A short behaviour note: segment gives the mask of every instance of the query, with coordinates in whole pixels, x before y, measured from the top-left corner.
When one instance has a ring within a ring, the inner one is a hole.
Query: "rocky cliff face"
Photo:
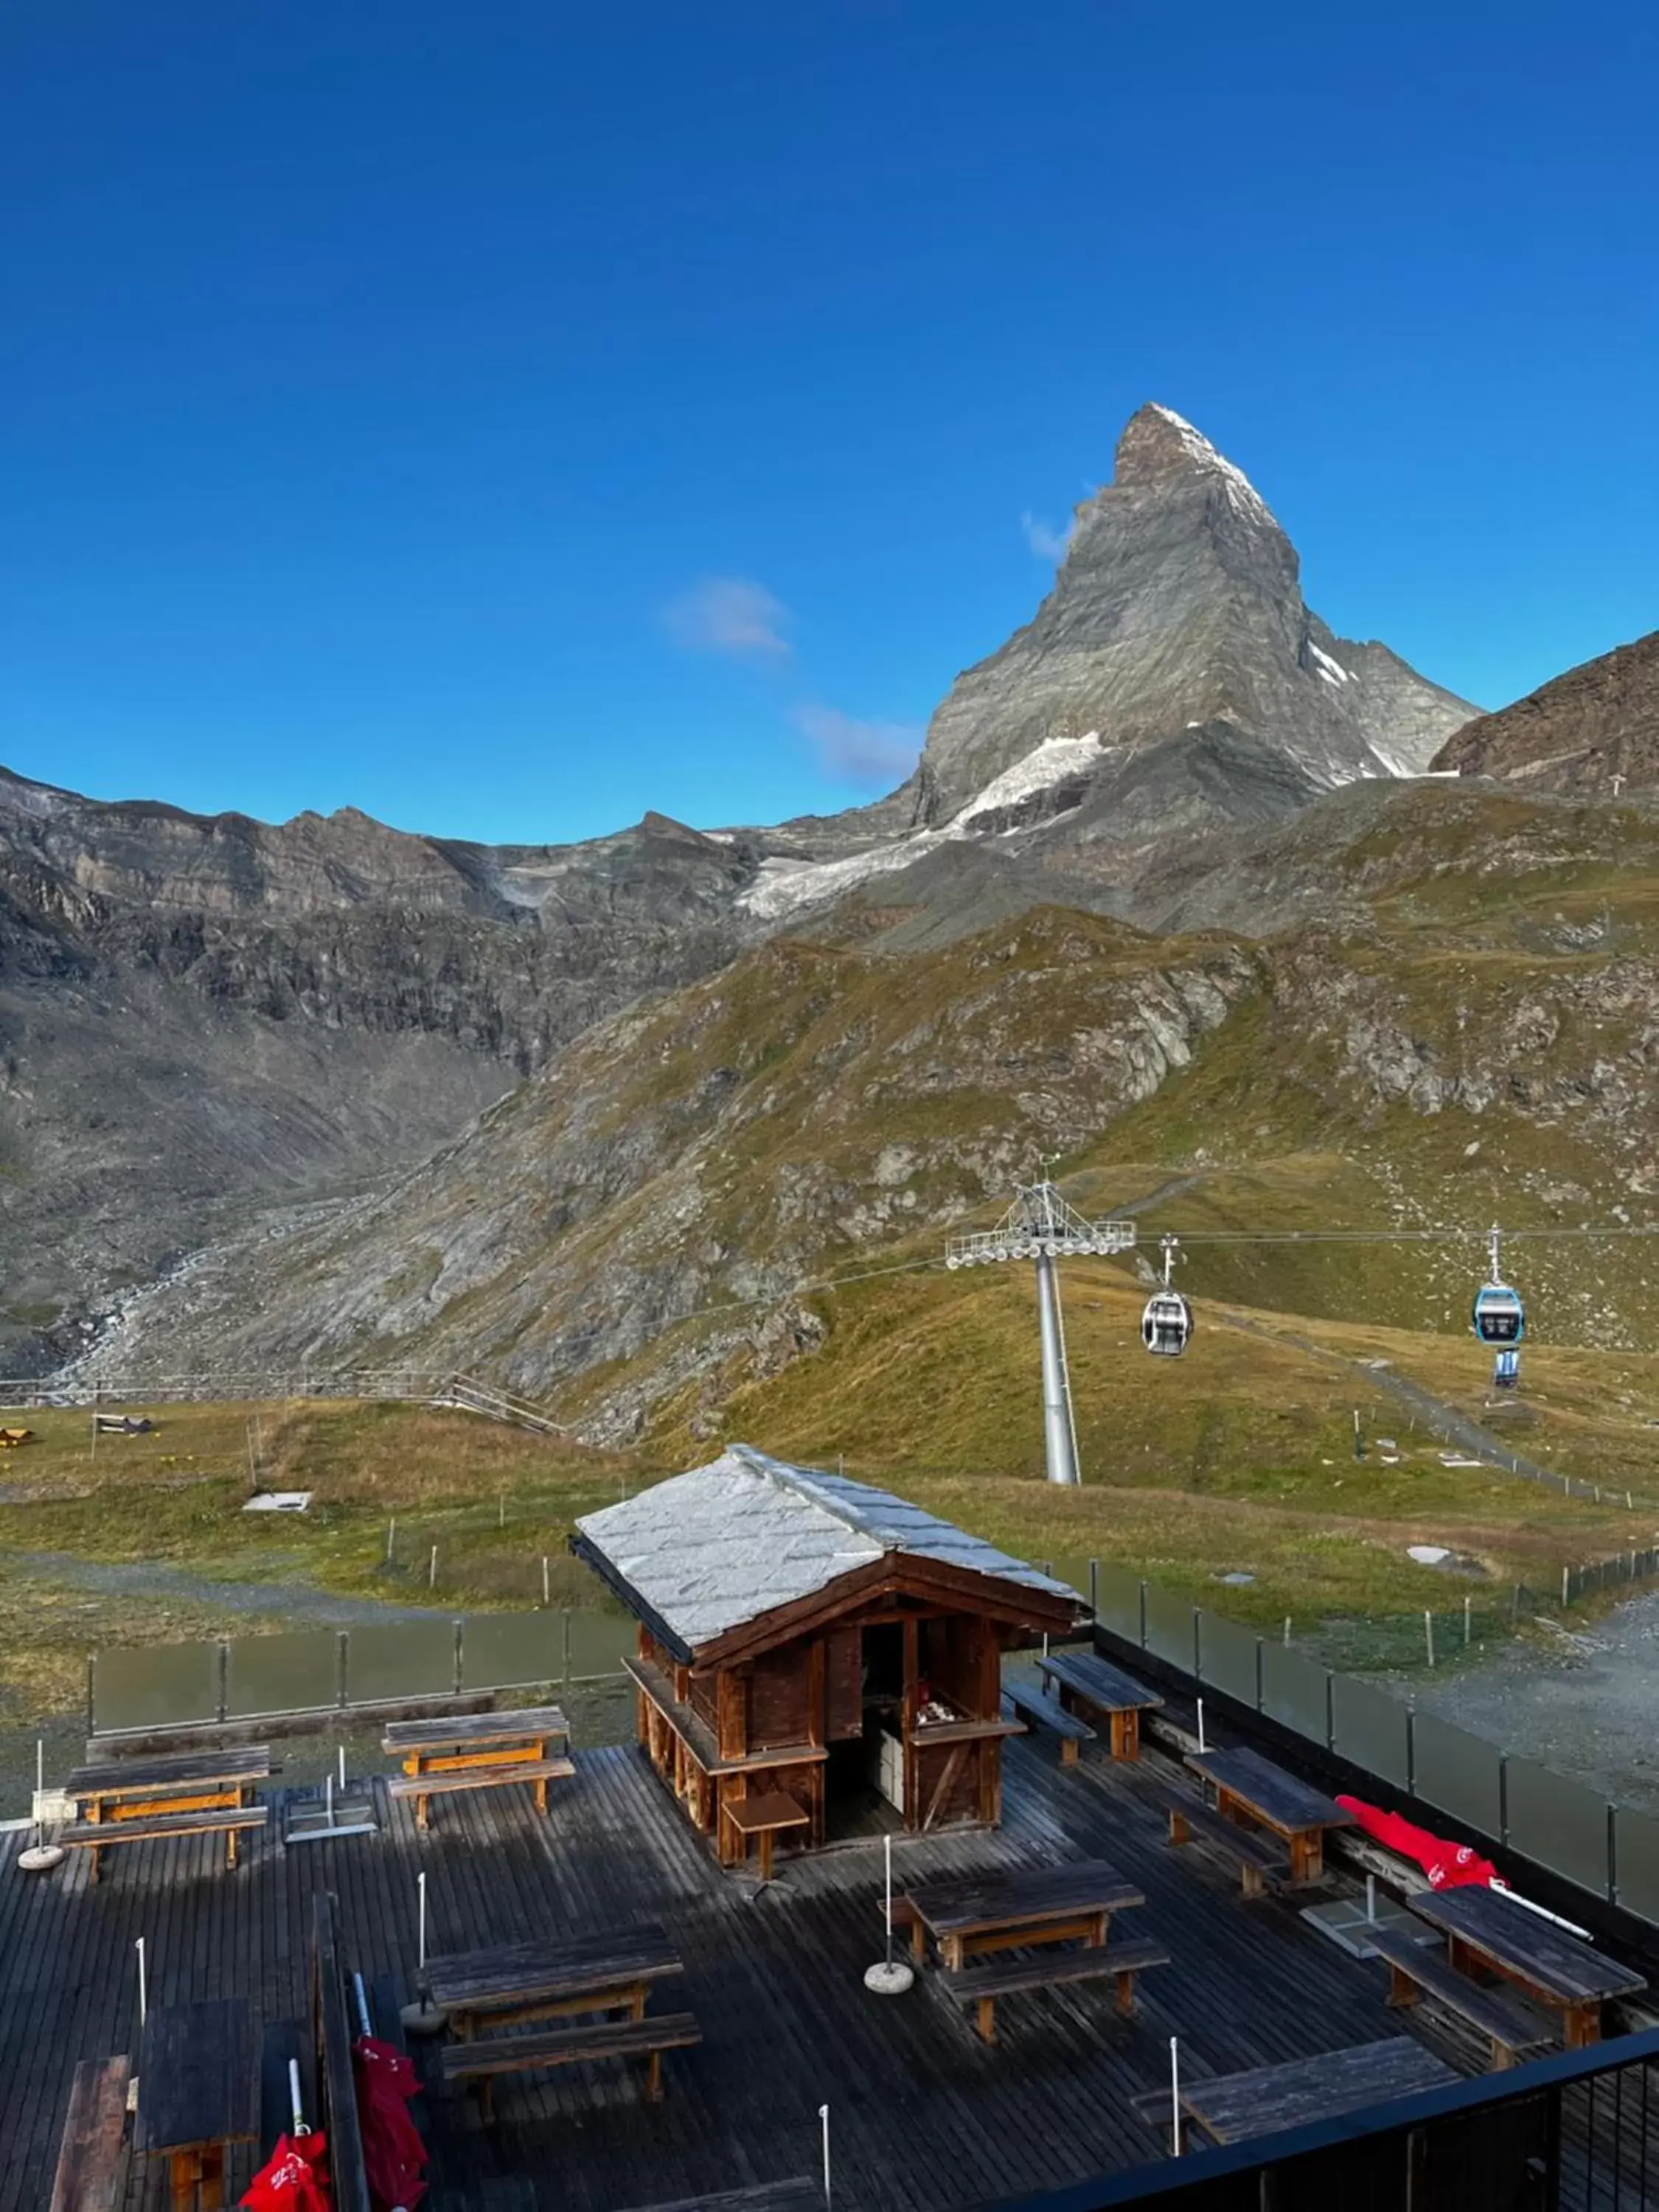
[[[106,806],[0,775],[0,1231],[6,1250],[0,1302],[0,1371],[72,1349],[87,1312],[272,1201],[325,1197],[422,1156],[568,1041],[641,992],[690,981],[730,959],[744,939],[732,899],[755,865],[742,849],[650,816],[637,830],[581,848],[494,850],[402,836],[356,814],[276,826],[146,805]]]
[[[1500,779],[1529,788],[1599,797],[1659,787],[1659,630],[1568,672],[1505,709],[1470,720],[1446,743],[1433,763],[1439,769]]]
[[[998,777],[1054,739],[1097,740],[1096,778],[1112,779],[1135,754],[1200,730],[1220,729],[1268,750],[1310,787],[1422,769],[1447,736],[1476,710],[1417,675],[1383,646],[1338,640],[1302,601],[1296,552],[1254,486],[1188,424],[1164,407],[1146,405],[1130,421],[1118,445],[1114,480],[1077,509],[1069,552],[1037,617],[993,656],[960,677],[934,716],[911,793],[915,823],[935,828],[952,820]],[[1224,778],[1212,793],[1219,811],[1227,800]]]
[[[1210,1165],[1287,1156],[1362,1158],[1382,1219],[1411,1229],[1503,1215],[1654,1220],[1659,1178],[1650,1101],[1659,1062],[1659,831],[1634,810],[1523,802],[1470,787],[1376,781],[1340,789],[1215,875],[1215,909],[1231,904],[1250,934],[1181,927],[1152,936],[1103,916],[1036,907],[979,931],[904,937],[901,909],[881,909],[875,934],[848,943],[844,914],[817,937],[778,936],[716,975],[604,1023],[428,1160],[363,1198],[269,1222],[136,1307],[86,1368],[116,1378],[179,1356],[220,1370],[259,1363],[472,1364],[555,1403],[599,1438],[627,1437],[672,1399],[712,1428],[730,1391],[814,1348],[835,1310],[809,1289],[823,1273],[937,1255],[946,1226],[996,1207],[1046,1152],[1085,1164],[1103,1146],[1144,1167],[1141,1189]],[[1626,1331],[1647,1291],[1642,1247],[1592,1254],[1574,1295],[1592,1327],[1596,1294]],[[1396,1273],[1388,1251],[1373,1257],[1385,1290]]]

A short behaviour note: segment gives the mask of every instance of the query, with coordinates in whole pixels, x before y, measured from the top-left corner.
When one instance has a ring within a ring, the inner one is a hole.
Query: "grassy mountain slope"
[[[1076,1200],[1097,1211],[1162,1191],[1143,1225],[1194,1237],[1182,1279],[1195,1294],[1314,1318],[1461,1332],[1487,1222],[1519,1231],[1659,1223],[1658,823],[1634,809],[1540,802],[1432,784],[1360,787],[1335,795],[1231,865],[1217,898],[1266,934],[1195,927],[1158,937],[1099,915],[1038,908],[931,950],[893,952],[840,923],[761,947],[721,974],[599,1027],[446,1150],[370,1199],[223,1251],[137,1315],[103,1356],[113,1372],[141,1364],[420,1361],[492,1370],[613,1442],[662,1433],[670,1405],[689,1438],[719,1433],[731,1395],[800,1360],[800,1389],[815,1389],[830,1310],[801,1287],[825,1274],[937,1256],[947,1226],[991,1219],[1048,1153]],[[1634,1237],[1516,1245],[1513,1256],[1544,1340],[1631,1349],[1652,1340],[1659,1314],[1659,1244]],[[1200,1243],[1200,1231],[1337,1228],[1468,1233],[1461,1243]],[[883,1418],[901,1424],[905,1377],[896,1370]]]

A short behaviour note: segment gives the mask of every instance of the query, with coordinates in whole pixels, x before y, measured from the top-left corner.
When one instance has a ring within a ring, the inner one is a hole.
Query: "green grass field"
[[[1659,1359],[1529,1345],[1519,1447],[1540,1462],[1605,1485],[1600,1506],[1487,1468],[1447,1468],[1443,1446],[1388,1397],[1364,1362],[1382,1359],[1479,1420],[1486,1413],[1484,1356],[1465,1339],[1218,1304],[1201,1309],[1193,1347],[1181,1362],[1151,1362],[1138,1344],[1140,1291],[1116,1266],[1091,1262],[1067,1271],[1065,1308],[1085,1486],[1060,1492],[1042,1480],[1031,1286],[1023,1268],[879,1278],[822,1302],[828,1328],[823,1349],[733,1393],[712,1436],[698,1390],[669,1404],[638,1453],[605,1453],[423,1407],[316,1404],[153,1407],[150,1436],[92,1439],[85,1413],[29,1413],[35,1440],[0,1459],[0,1688],[14,1719],[78,1704],[88,1648],[286,1627],[312,1617],[315,1596],[459,1609],[539,1604],[545,1586],[554,1604],[599,1602],[593,1580],[565,1548],[574,1517],[717,1453],[723,1437],[883,1483],[1025,1557],[1119,1565],[1258,1626],[1362,1649],[1364,1626],[1474,1603],[1499,1614],[1516,1583],[1551,1589],[1563,1568],[1659,1541]],[[264,1483],[313,1493],[304,1516],[247,1513],[250,1443]],[[1409,1559],[1412,1544],[1443,1545],[1470,1565],[1458,1579]],[[256,1585],[260,1611],[246,1612],[237,1593]],[[1354,1458],[1355,1412],[1367,1455]]]

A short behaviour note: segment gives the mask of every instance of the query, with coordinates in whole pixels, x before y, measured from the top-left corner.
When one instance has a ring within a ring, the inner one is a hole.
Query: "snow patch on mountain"
[[[1147,411],[1157,416],[1176,433],[1180,444],[1188,458],[1218,477],[1232,503],[1251,520],[1266,522],[1278,527],[1269,508],[1242,470],[1219,453],[1194,425],[1172,410],[1158,403],[1151,403]]]
[[[1318,672],[1326,680],[1334,684],[1345,684],[1352,680],[1352,673],[1310,640],[1310,650],[1315,661],[1318,664]]]
[[[1049,738],[999,775],[957,813],[950,827],[957,834],[969,830],[975,822],[1091,769],[1106,750],[1097,732],[1091,732],[1079,738]]]
[[[1080,738],[1047,739],[995,777],[941,830],[920,831],[831,861],[773,858],[763,861],[757,879],[740,896],[738,904],[757,919],[772,920],[839,896],[874,878],[900,870],[942,845],[975,836],[975,825],[1032,797],[1087,774],[1109,750],[1096,732]]]

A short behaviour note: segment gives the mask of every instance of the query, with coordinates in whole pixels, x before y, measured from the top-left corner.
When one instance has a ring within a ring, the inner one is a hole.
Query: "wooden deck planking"
[[[1156,1938],[1173,1962],[1140,1984],[1139,2017],[1119,2021],[1108,1990],[1063,1988],[1006,2001],[994,2049],[929,1981],[896,2002],[865,1992],[862,1969],[880,1954],[880,1850],[868,1844],[781,1860],[770,1890],[720,1871],[641,1757],[629,1748],[582,1753],[547,1818],[501,1791],[456,1801],[453,1821],[421,1838],[409,1807],[376,1793],[383,1833],[280,1849],[274,1825],[234,1875],[221,1866],[216,1838],[179,1838],[115,1853],[96,1893],[78,1859],[47,1879],[0,1868],[0,2212],[32,2212],[47,2197],[75,2062],[137,2048],[133,1937],[149,1936],[153,2003],[246,1992],[259,2020],[306,2021],[309,1897],[320,1887],[337,1892],[346,1965],[415,1987],[417,1871],[428,1871],[429,1949],[481,1948],[544,1934],[660,1920],[685,1959],[669,2008],[696,2014],[704,2044],[666,2060],[664,2103],[646,2104],[638,2066],[574,2068],[500,2084],[496,2127],[486,2130],[464,2094],[428,2090],[435,2212],[473,2206],[488,2180],[528,2176],[546,2203],[601,2212],[816,2171],[818,2105],[830,2103],[838,2204],[939,2212],[1154,2159],[1158,2147],[1128,2100],[1164,2081],[1172,2032],[1193,2074],[1231,2072],[1399,2033],[1381,1968],[1351,1961],[1273,1899],[1246,1905],[1219,1865],[1170,1846],[1152,1795],[1169,1772],[1156,1755],[1133,1768],[1090,1759],[1064,1771],[1018,1741],[1008,1747],[1003,1829],[895,1840],[895,1885],[1080,1857],[1107,1858],[1147,1895],[1117,1923],[1125,1939]],[[160,2212],[165,2170],[134,2167],[127,2212]],[[251,2167],[242,2154],[228,2175],[240,2192]]]

